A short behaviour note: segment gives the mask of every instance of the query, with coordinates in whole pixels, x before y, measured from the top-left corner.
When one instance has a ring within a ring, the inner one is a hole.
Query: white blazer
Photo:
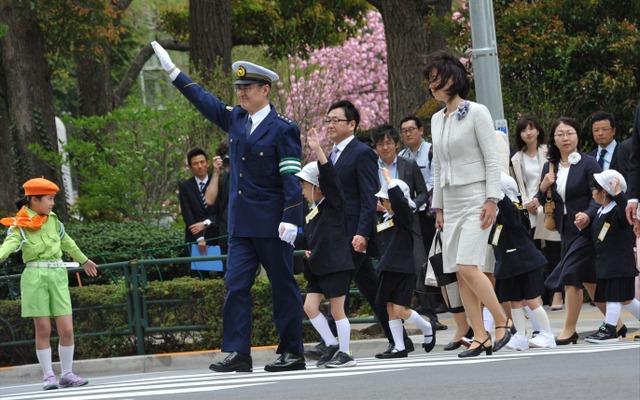
[[[511,159],[512,168],[510,174],[516,181],[524,204],[527,204],[531,199],[527,194],[524,177],[522,171],[522,149],[513,155]],[[550,231],[544,227],[544,219],[543,206],[539,205],[537,209],[537,215],[530,214],[530,218],[536,220],[536,228],[534,238],[552,241],[560,241],[560,234],[556,231]],[[536,186],[539,186],[542,168],[547,161],[548,145],[541,145],[538,149],[538,162],[540,166],[540,170]]]

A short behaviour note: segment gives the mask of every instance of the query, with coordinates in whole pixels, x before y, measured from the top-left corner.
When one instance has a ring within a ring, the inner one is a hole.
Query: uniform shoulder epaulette
[[[288,117],[280,113],[277,113],[277,117],[282,120],[285,121],[290,124],[293,123],[293,120],[292,120]]]

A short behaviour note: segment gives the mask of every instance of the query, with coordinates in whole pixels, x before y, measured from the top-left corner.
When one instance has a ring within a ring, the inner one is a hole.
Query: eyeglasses
[[[339,123],[340,122],[346,122],[350,121],[348,119],[330,118],[326,118],[322,120],[325,125],[327,125],[331,124],[335,125]]]
[[[384,141],[381,140],[376,143],[375,142],[375,147],[379,148],[390,147],[394,147],[396,146],[396,142],[392,140]]]
[[[410,134],[418,130],[418,128],[414,126],[415,127],[411,127],[400,130],[403,135],[406,134]]]
[[[265,85],[259,84],[250,84],[246,85],[244,84],[240,84],[235,87],[236,92],[248,92],[254,87],[260,87]]]
[[[575,135],[578,133],[575,131],[569,131],[563,132],[557,131],[554,135],[555,138],[561,138],[570,137]]]

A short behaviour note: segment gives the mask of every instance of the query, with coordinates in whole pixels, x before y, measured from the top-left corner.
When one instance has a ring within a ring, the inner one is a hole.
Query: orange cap
[[[55,194],[59,191],[59,187],[54,183],[42,177],[43,178],[35,178],[28,181],[23,184],[23,187],[25,191],[25,196],[42,195],[48,195]]]

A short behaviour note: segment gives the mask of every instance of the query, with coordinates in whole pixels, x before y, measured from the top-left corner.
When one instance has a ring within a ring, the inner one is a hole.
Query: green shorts
[[[26,267],[23,272],[21,278],[21,295],[22,317],[60,316],[72,314],[72,309],[69,290],[67,269],[63,267],[52,268],[38,267]]]

